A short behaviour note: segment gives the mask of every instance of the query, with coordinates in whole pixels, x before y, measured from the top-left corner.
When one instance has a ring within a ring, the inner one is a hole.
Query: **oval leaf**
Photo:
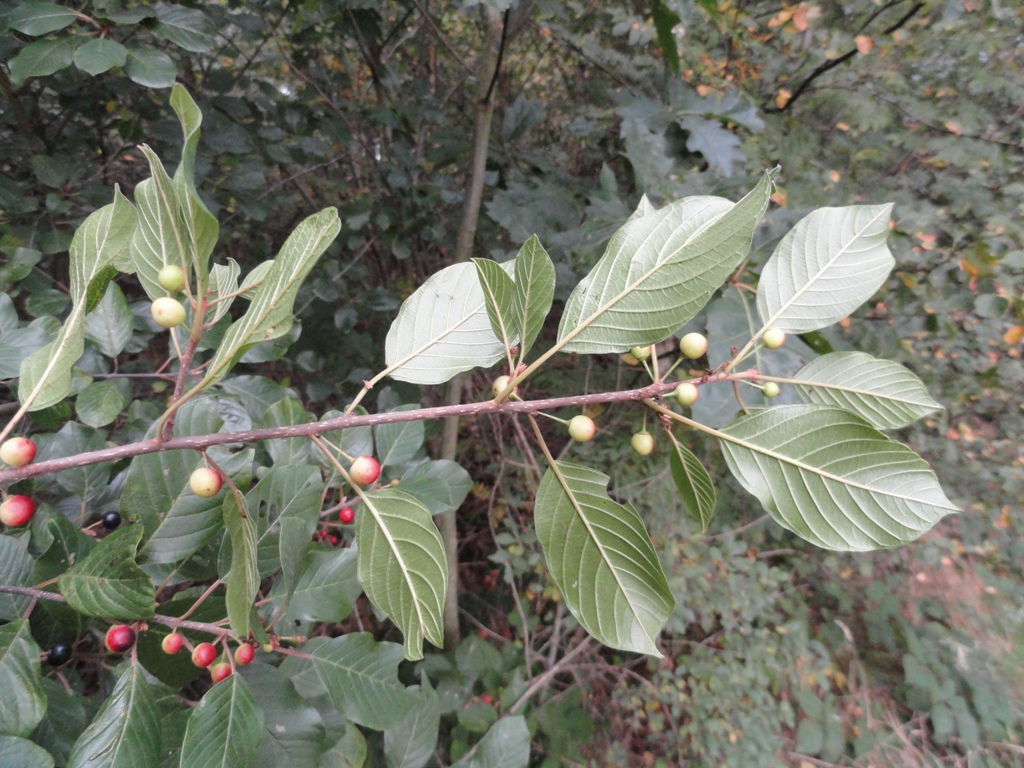
[[[155,591],[151,579],[135,562],[136,552],[143,535],[142,525],[124,527],[105,536],[90,553],[58,578],[58,587],[73,609],[89,616],[133,620],[149,618],[155,613]]]
[[[0,765],[16,768],[54,768],[54,759],[46,750],[27,739],[7,736],[0,736]]]
[[[422,643],[424,637],[437,647],[443,647],[443,627],[442,616],[447,583],[447,563],[442,541],[428,509],[415,498],[399,490],[383,489],[365,494],[356,521],[359,556],[358,575],[367,596],[373,604],[399,626],[404,635],[406,659],[415,660],[423,658]]]
[[[908,425],[928,414],[942,409],[941,405],[931,398],[922,382],[903,366],[891,361],[878,359],[862,352],[840,352],[826,355],[811,362],[797,373],[795,378],[808,383],[795,385],[802,398],[809,403],[839,407],[856,414],[878,429],[897,429]]]
[[[758,186],[736,204],[719,197],[704,196],[687,198],[673,203],[660,210],[633,216],[612,238],[600,261],[575,289],[565,306],[558,334],[562,351],[594,354],[620,351],[661,341],[692,319],[747,255],[754,229],[766,209],[775,172],[767,172]]]
[[[492,260],[475,258],[471,260],[477,269],[478,279],[484,294],[488,316],[492,330],[502,342],[504,348],[508,349],[518,341],[520,331],[512,318],[512,306],[515,287],[513,280],[503,268]]]
[[[846,317],[879,289],[895,264],[886,242],[892,204],[819,209],[806,216],[782,239],[762,271],[757,292],[758,311],[765,326],[796,333],[824,328]]]
[[[263,736],[264,715],[246,681],[240,674],[233,674],[226,679],[215,684],[205,695],[189,716],[182,748],[180,768],[238,768],[252,764]]]
[[[755,495],[778,523],[822,548],[844,551],[864,551],[897,546],[916,539],[947,514],[959,511],[945,496],[932,469],[909,448],[890,439],[853,414],[834,407],[793,405],[757,410],[717,432],[730,470],[747,491]]]
[[[706,531],[713,515],[716,502],[716,493],[712,480],[700,460],[685,446],[678,441],[675,436],[671,435],[674,450],[670,457],[671,473],[685,507],[692,518],[701,524],[702,531]]]
[[[421,687],[413,696],[415,703],[401,723],[384,732],[384,748],[387,768],[422,768],[432,758],[438,738],[441,710],[439,697],[430,685],[429,680],[423,674]]]
[[[607,496],[608,476],[589,468],[565,462],[558,462],[545,473],[538,490],[535,505],[535,526],[551,575],[573,615],[599,641],[613,648],[661,656],[654,641],[674,608],[674,602],[656,553],[639,515],[632,507],[619,504]]]
[[[446,382],[458,373],[477,367],[489,367],[505,355],[504,346],[492,330],[486,307],[485,297],[477,276],[477,268],[471,263],[460,263],[447,267],[434,274],[404,302],[388,333],[386,341],[386,359],[392,378],[419,384],[438,384]]]
[[[0,627],[0,690],[3,694],[0,698],[0,734],[12,736],[28,736],[45,715],[46,703],[40,666],[40,648],[32,637],[27,619],[18,619]]]
[[[552,304],[556,282],[555,268],[549,256],[536,235],[532,235],[522,246],[515,260],[515,290],[511,309],[512,323],[520,338],[520,359],[524,358],[539,334],[542,328]]]

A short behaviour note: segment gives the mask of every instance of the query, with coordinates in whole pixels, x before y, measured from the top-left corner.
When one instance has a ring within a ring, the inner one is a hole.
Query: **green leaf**
[[[30,586],[29,578],[33,568],[33,558],[27,553],[28,537],[15,538],[3,534],[0,538],[0,584],[12,586]],[[0,594],[0,621],[10,621],[22,616],[31,601],[30,597],[7,594]]]
[[[675,605],[656,553],[639,515],[631,506],[618,504],[607,496],[608,476],[589,468],[565,462],[556,462],[544,475],[537,492],[535,504],[535,526],[551,576],[564,597],[566,606],[591,635],[609,647],[660,656],[655,641]]]
[[[231,566],[224,578],[227,582],[226,599],[227,614],[232,628],[239,637],[246,638],[252,629],[253,605],[260,583],[257,553],[256,522],[248,512],[245,498],[241,496],[241,509],[239,505],[239,497],[229,492],[225,498],[223,506],[223,519],[230,538],[231,550]]]
[[[193,269],[198,281],[197,293],[206,293],[209,258],[217,242],[219,231],[218,222],[199,197],[194,184],[194,167],[202,120],[202,113],[184,87],[177,83],[172,90],[170,102],[183,128],[183,142],[182,156],[174,177],[174,183],[188,239]],[[162,5],[157,5],[157,14],[159,19]],[[199,11],[186,11],[192,13],[203,14]]]
[[[55,678],[43,679],[43,685],[47,700],[46,714],[32,735],[32,740],[47,751],[59,766],[66,765],[74,745],[92,719],[97,707],[92,700],[75,691],[70,691]],[[7,765],[0,757],[0,765]]]
[[[512,317],[512,306],[515,287],[513,280],[505,270],[493,260],[475,258],[471,260],[476,267],[479,282],[484,294],[486,308],[492,331],[502,343],[504,349],[509,349],[519,340],[520,328],[516,327]]]
[[[376,643],[369,633],[353,633],[331,639],[320,637],[310,639],[302,650],[312,658],[289,657],[280,669],[291,677],[300,694],[307,697],[311,694],[317,696],[326,691],[337,709],[348,719],[360,725],[376,730],[384,730],[398,724],[416,703],[397,678],[398,667],[403,658],[402,647],[393,643]]]
[[[674,449],[670,457],[671,474],[684,505],[692,518],[701,524],[702,531],[706,531],[713,515],[716,502],[716,492],[710,476],[698,458],[685,446],[681,444],[675,436],[670,434]]]
[[[291,327],[294,300],[303,281],[317,261],[337,235],[341,227],[336,208],[329,208],[309,217],[299,224],[286,241],[255,295],[247,312],[229,327],[211,363],[203,385],[209,386],[223,377],[251,345],[283,336]]]
[[[186,50],[197,53],[205,53],[215,46],[213,35],[215,31],[212,24],[201,10],[165,3],[158,3],[155,8],[158,22],[153,29],[154,33]]]
[[[897,546],[916,539],[947,514],[959,511],[945,496],[929,466],[907,447],[890,439],[853,414],[837,408],[807,405],[790,405],[755,411],[716,433],[731,471],[747,491],[756,496],[778,523],[822,548],[844,551],[864,551]]]
[[[72,9],[54,3],[37,0],[27,0],[17,4],[7,17],[7,21],[10,27],[29,36],[40,36],[63,29],[72,24],[78,18],[78,14]]]
[[[120,512],[125,519],[138,519],[145,528],[146,536],[140,552],[140,563],[177,563],[190,556],[212,538],[222,527],[221,506],[227,490],[223,489],[217,496],[210,498],[197,497],[188,487],[189,475],[200,465],[201,457],[190,451],[164,451],[133,458],[121,499]],[[198,399],[183,406],[176,416],[175,431],[178,436],[217,433],[223,426],[213,399]],[[154,426],[150,427],[147,438],[154,438]]]
[[[220,297],[227,296],[238,292],[238,281],[240,274],[240,267],[234,259],[228,258],[228,265],[217,264],[212,267],[210,285],[211,289],[210,302],[216,300]],[[206,322],[215,323],[228,312],[234,300],[230,298],[219,301],[210,308],[206,317]]]
[[[3,694],[0,698],[0,734],[21,737],[28,736],[42,719],[45,713],[46,703],[40,666],[40,649],[32,637],[27,619],[17,619],[0,627],[0,690]]]
[[[381,466],[397,465],[409,462],[414,458],[423,444],[425,432],[424,422],[420,421],[410,421],[381,424],[374,427],[374,435]],[[392,412],[415,410],[419,407],[414,404],[406,404],[393,409]]]
[[[357,577],[358,548],[350,547],[338,550],[313,550],[307,554],[304,568],[289,599],[286,590],[274,588],[270,596],[279,606],[288,598],[286,614],[289,618],[302,621],[337,622],[342,621],[350,615],[356,600],[362,592],[362,587]]]
[[[404,302],[387,335],[385,353],[391,376],[398,380],[421,384],[438,384],[446,382],[458,373],[477,367],[489,367],[504,356],[504,346],[493,332],[487,312],[485,297],[477,276],[477,267],[470,262],[452,265],[434,274]]]
[[[126,69],[127,76],[134,82],[147,88],[168,88],[174,84],[177,76],[177,67],[172,58],[162,51],[149,47],[133,48],[129,52]]]
[[[264,475],[259,482],[246,496],[246,504],[252,517],[256,519],[257,550],[261,579],[271,575],[294,557],[298,560],[285,571],[286,580],[296,575],[292,568],[297,569],[303,562],[319,517],[322,502],[324,486],[319,469],[311,464],[277,465]],[[295,534],[297,541],[291,544],[292,551],[285,551],[286,541],[283,535],[286,524],[298,523],[298,530]]]
[[[259,419],[254,420],[253,427],[259,428],[281,427],[309,423],[314,420],[314,416],[304,409],[300,400],[293,397],[287,397],[278,401],[268,408]],[[300,465],[307,464],[311,460],[310,451],[310,440],[306,436],[268,441],[267,448],[275,466]]]
[[[63,38],[55,40],[42,40],[31,43],[20,50],[16,56],[8,62],[11,80],[18,86],[30,77],[40,77],[52,74],[71,65],[73,53],[78,42],[77,38]]]
[[[134,525],[121,528],[105,536],[87,556],[58,578],[58,588],[73,608],[79,612],[89,616],[130,620],[147,619],[155,614],[155,590],[149,577],[135,563],[136,554],[143,535],[143,526]]]
[[[54,758],[46,750],[27,739],[9,736],[0,736],[0,765],[7,766],[11,768],[54,768]]]
[[[402,490],[417,498],[435,515],[458,509],[472,488],[473,482],[468,472],[456,462],[447,460],[434,460],[417,464],[403,474],[400,485]]]
[[[706,196],[686,198],[649,213],[645,203],[613,237],[600,261],[573,291],[564,309],[558,335],[562,351],[594,354],[617,352],[663,340],[693,318],[747,255],[753,231],[767,207],[775,171],[768,171],[754,190],[735,205],[722,198]]]
[[[113,358],[121,354],[132,337],[134,326],[134,317],[121,289],[115,282],[110,282],[99,304],[85,317],[85,338],[95,344],[104,355]]]
[[[263,736],[264,713],[242,675],[233,674],[209,690],[189,716],[181,753],[180,768],[245,768],[252,765]]]
[[[412,496],[399,490],[385,488],[365,494],[356,522],[359,557],[358,574],[368,599],[400,628],[404,635],[406,659],[415,660],[423,658],[422,643],[424,638],[439,648],[443,646],[443,609],[447,583],[447,563],[441,538],[428,509]]]
[[[884,283],[895,263],[886,243],[893,204],[819,209],[806,216],[782,239],[762,271],[757,290],[758,311],[765,326],[788,332],[797,333],[820,329],[845,318],[878,290]]]
[[[91,75],[96,76],[115,67],[122,67],[127,63],[128,51],[120,42],[107,38],[100,38],[88,41],[77,49],[74,55],[73,60],[77,68]]]
[[[262,284],[273,265],[274,260],[272,259],[260,263],[248,274],[240,286],[241,296],[246,299],[251,300],[255,295],[257,288]]]
[[[68,762],[68,768],[134,768],[159,764],[160,719],[156,701],[155,685],[149,681],[141,665],[133,664],[124,671],[113,690],[96,716],[76,742]]]
[[[189,237],[174,182],[167,173],[160,158],[145,144],[141,148],[150,166],[151,176],[138,184],[135,190],[135,199],[138,206],[138,225],[131,242],[131,252],[137,276],[149,298],[154,300],[169,294],[158,282],[158,272],[166,266],[173,265],[182,267],[188,280],[193,262]]]
[[[489,730],[477,746],[473,755],[469,760],[461,760],[452,768],[528,768],[530,755],[530,734],[525,718],[521,716],[506,716],[497,721]]]
[[[658,45],[671,72],[678,76],[680,67],[680,63],[677,40],[673,30],[681,21],[680,17],[674,12],[669,9],[664,0],[652,0],[651,7],[652,20],[654,24]]]
[[[346,727],[343,734],[328,751],[324,752],[319,763],[319,768],[365,768],[367,755],[367,747],[365,738],[357,727],[350,723]]]
[[[520,336],[520,359],[524,359],[540,332],[542,328],[552,304],[556,280],[555,268],[549,256],[537,236],[533,235],[522,246],[515,260],[515,289],[511,310],[512,324]]]
[[[130,403],[124,388],[117,380],[107,380],[92,382],[76,399],[76,410],[80,421],[88,426],[96,428],[105,426],[113,422],[121,412]]]
[[[424,673],[421,678],[422,684],[413,696],[415,703],[402,722],[386,730],[384,734],[384,751],[388,768],[422,768],[431,758],[437,743],[441,713],[439,699]]]
[[[75,233],[70,248],[70,294],[73,306],[56,339],[24,360],[20,370],[19,398],[23,404],[30,404],[29,410],[36,411],[60,402],[70,392],[72,367],[84,351],[85,316],[98,304],[115,272],[110,266],[129,245],[136,223],[135,209],[115,186],[114,202],[91,214]]]
[[[928,414],[942,409],[941,405],[931,398],[922,382],[906,368],[892,361],[878,359],[861,352],[836,352],[816,359],[800,370],[794,377],[809,383],[795,385],[802,398],[812,404],[835,406],[856,414],[878,429],[897,429],[908,425]]]
[[[278,669],[267,664],[255,663],[241,671],[264,712],[262,740],[256,753],[253,768],[317,768],[323,746],[325,732],[320,713],[300,697],[290,679]]]

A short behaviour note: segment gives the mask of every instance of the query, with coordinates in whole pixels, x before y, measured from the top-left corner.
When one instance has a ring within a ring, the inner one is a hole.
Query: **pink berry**
[[[192,472],[189,481],[190,488],[195,495],[205,498],[209,498],[215,496],[220,490],[222,486],[222,479],[219,473],[208,467],[201,467]]]
[[[211,670],[211,677],[214,683],[218,683],[230,676],[232,673],[232,669],[230,664],[226,662],[222,662],[213,666]]]
[[[216,649],[211,643],[205,642],[196,646],[192,653],[192,660],[195,666],[202,668],[210,667],[217,655]]]
[[[361,486],[371,485],[380,477],[380,464],[376,459],[370,456],[360,456],[353,461],[349,471],[353,482]]]
[[[108,650],[113,653],[121,653],[129,649],[134,645],[136,638],[136,633],[134,629],[127,625],[116,625],[107,631],[105,639],[105,645]]]
[[[30,497],[23,495],[14,495],[7,498],[0,506],[0,523],[10,527],[21,527],[27,525],[34,516],[36,509],[35,503]]]
[[[355,512],[352,507],[343,507],[339,513],[339,521],[345,525],[349,525],[354,522]]]
[[[236,649],[234,655],[236,663],[242,666],[246,666],[254,660],[255,652],[252,646],[247,644],[243,644]]]
[[[183,642],[183,636],[179,633],[175,632],[165,636],[161,643],[162,650],[166,653],[170,655],[176,654],[182,648]]]
[[[36,455],[36,447],[33,441],[24,437],[17,437],[5,441],[0,447],[0,461],[12,467],[22,467],[32,462]]]

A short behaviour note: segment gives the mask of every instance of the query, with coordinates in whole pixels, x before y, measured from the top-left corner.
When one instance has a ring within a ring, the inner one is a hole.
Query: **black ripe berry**
[[[104,514],[102,518],[102,524],[105,529],[112,530],[117,528],[120,526],[122,519],[120,514],[116,511],[111,511]]]
[[[72,646],[67,643],[58,643],[50,649],[48,657],[48,663],[54,667],[58,667],[68,662],[72,656]]]

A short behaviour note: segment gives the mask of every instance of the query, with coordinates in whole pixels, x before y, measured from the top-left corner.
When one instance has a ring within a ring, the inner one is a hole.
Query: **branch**
[[[815,80],[829,71],[855,56],[859,52],[855,47],[838,58],[825,62],[812,71],[796,89],[784,105],[772,111],[783,112],[790,108],[795,101],[805,92]],[[924,2],[916,2],[907,13],[891,26],[882,31],[881,35],[888,35],[900,29],[924,7]]]
[[[504,401],[499,404],[492,400],[473,403],[432,407],[415,410],[372,414],[352,414],[310,423],[234,432],[175,437],[161,441],[154,438],[124,445],[30,464],[20,468],[0,471],[0,483],[14,483],[31,477],[168,450],[203,450],[213,446],[310,436],[353,427],[467,416],[476,417],[487,414],[502,413],[510,414],[527,413],[598,403],[639,401],[659,397],[675,388],[678,382],[663,382],[636,389],[524,401]],[[719,373],[691,380],[695,384],[754,379],[759,375],[754,368],[738,373]]]

